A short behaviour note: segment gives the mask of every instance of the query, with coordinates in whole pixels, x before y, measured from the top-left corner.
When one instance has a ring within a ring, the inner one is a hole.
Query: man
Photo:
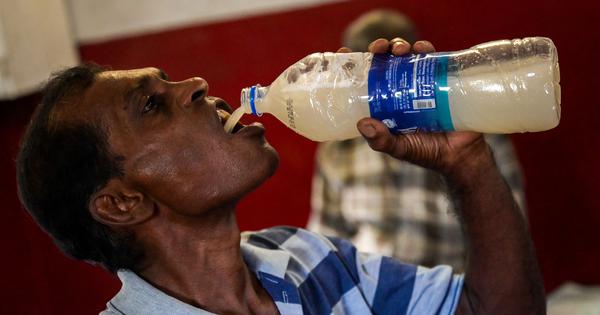
[[[447,198],[447,187],[436,172],[397,159],[387,154],[373,151],[362,137],[343,141],[320,143],[317,152],[312,191],[312,209],[307,229],[321,234],[337,236],[349,240],[361,251],[380,253],[413,264],[428,266],[443,264],[451,265],[456,272],[464,272],[466,252],[463,235],[452,205]],[[343,36],[344,45],[355,51],[364,51],[370,42],[379,38],[392,38],[398,36],[412,43],[417,37],[414,24],[408,17],[395,11],[376,9],[363,14],[349,25]],[[516,200],[523,210],[524,201],[520,168],[509,138],[503,135],[485,135],[486,140],[492,149],[497,166],[511,188]]]
[[[373,148],[436,170],[442,174],[453,189],[471,244],[469,267],[464,276],[452,276],[449,266],[429,269],[403,264],[384,257],[357,253],[349,243],[294,228],[276,228],[240,235],[235,216],[235,204],[274,173],[278,161],[277,154],[264,138],[262,125],[238,126],[233,134],[225,133],[222,125],[231,110],[222,100],[208,96],[208,85],[201,77],[171,83],[159,69],[149,68],[126,71],[108,71],[91,67],[76,67],[50,81],[44,98],[24,138],[17,165],[20,196],[27,209],[67,253],[77,258],[95,262],[118,274],[123,284],[121,291],[108,303],[104,314],[389,314],[474,313],[542,314],[545,306],[540,275],[523,218],[496,168],[490,150],[479,133],[420,134],[393,137],[382,123],[368,118],[361,120],[357,126]],[[390,42],[381,39],[370,45],[371,52],[405,54],[412,48],[400,38]],[[423,41],[415,44],[414,49],[420,52],[433,51],[433,45]]]

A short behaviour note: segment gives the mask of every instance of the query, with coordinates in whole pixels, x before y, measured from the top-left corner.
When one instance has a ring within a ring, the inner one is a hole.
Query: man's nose
[[[186,107],[190,105],[195,101],[204,98],[208,95],[208,91],[209,87],[207,82],[202,78],[198,77],[194,77],[186,80],[175,83],[175,89],[177,96],[177,103],[182,106]]]

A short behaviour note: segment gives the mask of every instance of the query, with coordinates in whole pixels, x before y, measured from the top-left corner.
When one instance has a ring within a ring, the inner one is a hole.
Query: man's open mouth
[[[219,108],[217,108],[217,114],[219,118],[222,125],[223,127],[227,121],[231,116],[231,114],[227,111],[223,109]],[[238,121],[234,127],[231,133],[235,133],[246,126],[242,124]]]

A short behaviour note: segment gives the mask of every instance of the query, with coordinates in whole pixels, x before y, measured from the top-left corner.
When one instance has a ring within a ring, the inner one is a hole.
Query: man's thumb
[[[367,141],[370,147],[374,150],[390,154],[396,156],[399,148],[396,148],[397,142],[397,137],[391,134],[388,128],[384,124],[377,120],[370,118],[363,118],[356,124],[359,131]]]

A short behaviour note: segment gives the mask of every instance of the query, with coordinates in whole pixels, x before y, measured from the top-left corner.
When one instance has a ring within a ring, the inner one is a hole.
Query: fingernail
[[[420,40],[420,41],[415,42],[414,46],[420,46],[420,49],[430,48],[427,46],[431,46],[433,45],[429,42],[424,40]]]
[[[393,43],[392,47],[392,51],[402,50],[403,49],[407,49],[404,47],[410,47],[410,43],[409,45],[408,42],[402,41],[398,41],[394,43]]]
[[[369,124],[364,124],[360,130],[363,135],[364,136],[368,138],[372,138],[376,135],[376,131],[373,125]]]

